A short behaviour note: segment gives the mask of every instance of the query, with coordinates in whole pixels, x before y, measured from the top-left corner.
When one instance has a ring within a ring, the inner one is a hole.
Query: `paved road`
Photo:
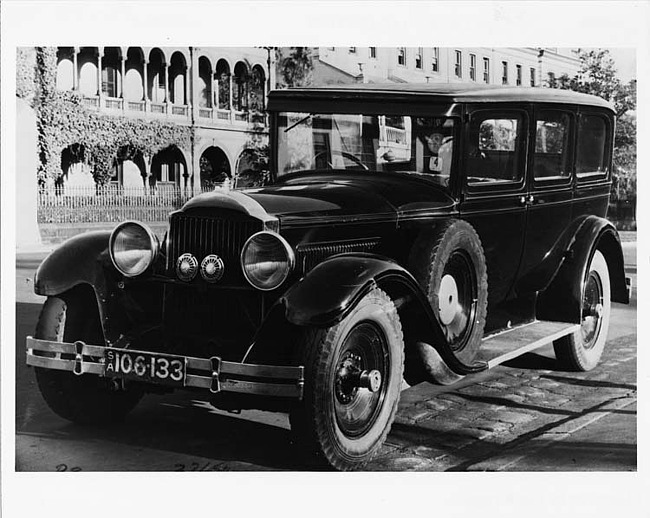
[[[571,471],[636,471],[636,296],[630,306],[614,305],[607,348],[600,366],[587,374],[557,371],[551,347],[529,354],[448,388],[422,384],[403,392],[396,423],[381,454],[367,469],[382,471]],[[31,278],[41,255],[22,255],[17,263],[16,348],[16,470],[21,471],[137,471],[306,470],[311,469],[290,445],[288,418],[282,414],[248,411],[236,415],[217,410],[195,396],[181,392],[164,396],[148,395],[122,425],[104,428],[74,426],[52,414],[37,391],[31,370],[24,366],[24,337],[33,332],[42,299],[32,294]],[[628,273],[636,278],[635,243],[627,243],[624,248]]]

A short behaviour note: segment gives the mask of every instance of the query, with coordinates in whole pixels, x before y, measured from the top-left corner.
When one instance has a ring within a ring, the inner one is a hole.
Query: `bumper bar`
[[[183,361],[185,366],[185,376],[179,388],[185,387],[202,388],[214,393],[223,391],[298,399],[302,399],[304,383],[304,368],[300,366],[277,366],[249,364],[225,361],[217,357],[207,358],[200,358],[184,356],[175,356]],[[36,339],[28,336],[26,339],[27,365],[49,369],[68,371],[78,375],[85,374],[92,374],[104,377],[121,377],[106,374],[105,352],[109,350],[148,354],[153,353],[86,344],[80,341],[67,343]],[[148,379],[142,381],[159,383]]]

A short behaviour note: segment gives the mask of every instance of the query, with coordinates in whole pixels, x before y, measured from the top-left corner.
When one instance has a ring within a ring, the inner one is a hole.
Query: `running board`
[[[534,321],[534,322],[501,332],[497,334],[484,338],[481,347],[477,360],[486,363],[488,370],[500,364],[526,353],[542,347],[560,338],[581,330],[579,324],[545,321]]]

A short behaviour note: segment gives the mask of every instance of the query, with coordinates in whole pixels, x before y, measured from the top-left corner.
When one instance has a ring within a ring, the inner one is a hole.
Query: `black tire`
[[[296,405],[290,414],[292,432],[298,444],[316,460],[338,470],[361,469],[380,449],[391,427],[397,408],[401,390],[404,358],[404,344],[401,324],[394,304],[382,290],[375,289],[364,297],[346,318],[338,324],[327,329],[307,329],[297,354],[305,368],[305,387],[303,401]],[[361,372],[379,372],[381,380],[376,392],[350,381]]]
[[[486,321],[488,292],[487,266],[483,249],[479,236],[470,224],[461,220],[450,222],[433,240],[414,246],[411,262],[416,279],[420,282],[428,297],[435,314],[457,358],[465,364],[472,364],[480,348]]]
[[[587,371],[593,369],[598,364],[606,343],[611,311],[611,291],[608,267],[605,259],[601,252],[596,250],[592,258],[585,278],[582,284],[581,319],[581,329],[554,342],[554,348],[557,360],[562,368],[577,371]]]
[[[142,391],[133,386],[123,390],[111,390],[108,380],[92,374],[76,375],[70,372],[35,367],[35,372],[37,383],[40,391],[51,410],[61,417],[79,424],[103,424],[122,421],[127,414],[135,407],[143,395]],[[70,342],[81,340],[90,344],[99,344],[103,343],[94,302],[78,295],[69,295],[64,297],[49,297],[43,306],[36,328],[35,337],[40,339]]]

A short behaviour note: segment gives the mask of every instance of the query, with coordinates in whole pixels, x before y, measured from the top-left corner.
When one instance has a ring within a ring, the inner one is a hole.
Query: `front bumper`
[[[304,379],[304,368],[300,366],[281,366],[261,365],[222,361],[219,357],[199,358],[183,356],[175,356],[185,363],[185,375],[179,388],[189,388],[208,389],[211,393],[226,392],[233,392],[264,396],[273,396],[301,400],[303,395]],[[27,336],[26,341],[26,363],[31,366],[72,372],[77,375],[92,374],[103,377],[116,378],[122,377],[111,372],[107,377],[105,354],[106,350],[151,354],[144,351],[135,351],[128,349],[109,348],[104,346],[86,344],[80,341],[73,343],[66,343],[37,339]],[[149,383],[162,384],[152,380],[145,380]]]

